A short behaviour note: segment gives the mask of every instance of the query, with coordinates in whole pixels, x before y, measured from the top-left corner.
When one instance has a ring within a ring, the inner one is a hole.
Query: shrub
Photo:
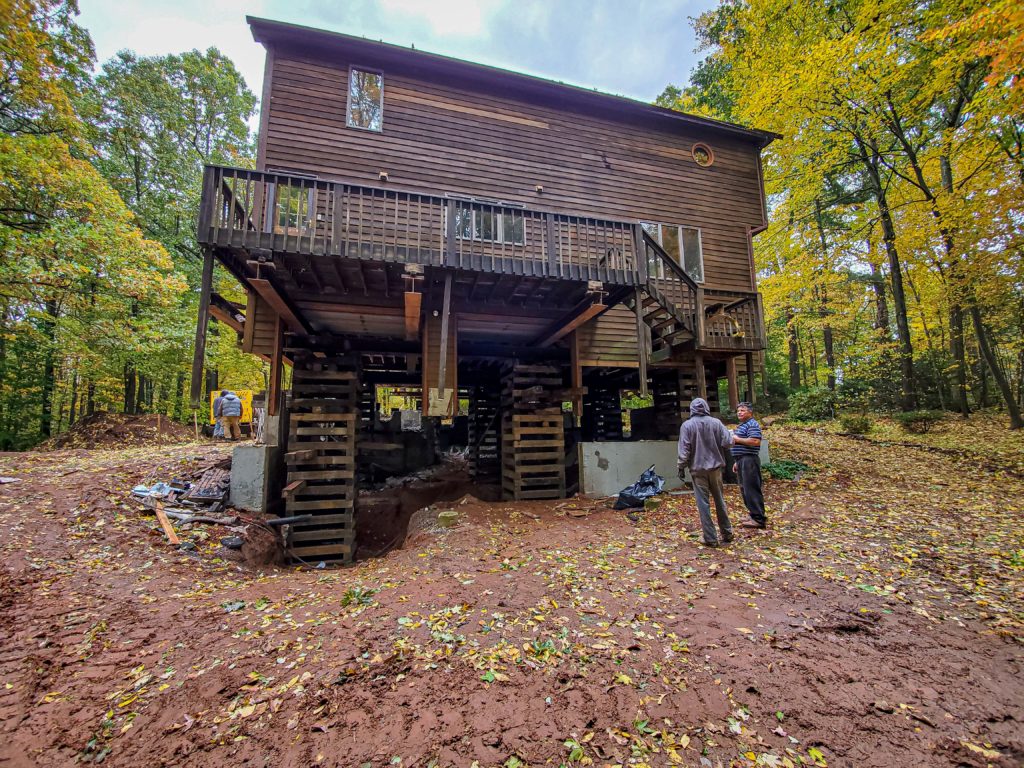
[[[850,414],[843,414],[840,418],[840,423],[844,432],[852,434],[862,435],[870,432],[873,426],[873,421],[867,414],[859,413],[854,413]]]
[[[833,419],[835,407],[835,393],[827,388],[823,387],[818,387],[790,394],[788,415],[790,419],[797,421],[815,421]]]
[[[772,477],[776,479],[793,480],[812,468],[808,465],[800,461],[785,459],[781,459],[770,462],[764,466],[764,470]]]
[[[943,415],[942,411],[932,410],[919,410],[895,414],[896,421],[908,432],[916,434],[923,434],[928,432],[938,423],[942,420]]]

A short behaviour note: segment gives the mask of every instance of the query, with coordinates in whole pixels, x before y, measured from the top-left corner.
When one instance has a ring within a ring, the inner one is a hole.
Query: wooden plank
[[[301,491],[306,485],[306,481],[302,480],[294,480],[287,485],[282,491],[282,497],[288,498]]]
[[[307,546],[295,546],[291,547],[290,552],[292,555],[305,560],[312,558],[331,556],[341,556],[350,555],[353,548],[353,544],[331,544],[329,545]]]
[[[179,546],[181,542],[164,510],[162,501],[157,500],[154,508],[157,519],[167,538],[170,544],[174,546]]]
[[[288,473],[288,477],[298,480],[349,480],[354,478],[354,471],[350,470],[325,470],[323,471],[293,471]],[[305,492],[310,492],[309,488]]]
[[[422,300],[422,294],[416,292],[406,291],[404,297],[405,337],[407,341],[411,341],[416,340],[419,336],[420,317]]]

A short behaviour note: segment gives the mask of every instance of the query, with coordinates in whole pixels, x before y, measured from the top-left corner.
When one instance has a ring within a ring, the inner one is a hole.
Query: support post
[[[640,395],[646,397],[648,393],[647,382],[647,375],[648,353],[646,327],[643,318],[643,305],[641,288],[635,287],[635,301],[637,332]]]
[[[699,352],[695,354],[695,371],[697,387],[697,396],[706,400],[707,396],[706,373],[704,363],[703,354]]]
[[[209,309],[211,300],[214,259],[212,248],[207,246],[203,248],[204,257],[201,284],[201,291],[192,365],[190,394],[193,410],[200,408],[200,399],[202,395],[203,370],[204,366],[207,331],[210,316]]]
[[[575,427],[580,428],[583,410],[582,377],[582,367],[580,363],[578,330],[571,332],[570,343],[571,387],[573,391],[572,403]]]
[[[282,322],[279,317],[275,322],[275,339],[270,364],[270,377],[267,398],[267,415],[272,417],[277,415],[281,393],[281,387],[283,348],[283,339]]]
[[[747,383],[747,397],[752,404],[756,402],[754,364],[754,356],[752,352],[745,353],[745,359]]]
[[[728,395],[730,411],[735,414],[739,401],[738,392],[738,382],[736,360],[736,356],[731,356],[726,359],[726,372],[728,388]]]
[[[439,380],[438,387],[439,397],[443,400],[445,393],[446,370],[448,347],[448,334],[450,310],[452,283],[452,272],[446,274],[441,319],[440,356],[438,369],[439,373]]]

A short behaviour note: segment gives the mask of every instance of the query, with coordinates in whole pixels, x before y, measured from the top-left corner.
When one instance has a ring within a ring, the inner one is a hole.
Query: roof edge
[[[783,138],[780,134],[674,110],[623,96],[604,92],[537,76],[399,45],[333,31],[253,16],[245,16],[256,41],[266,46],[278,43],[296,42],[297,37],[313,38],[327,47],[349,45],[368,46],[390,55],[403,55],[422,62],[459,67],[470,73],[495,75],[510,78],[527,88],[559,90],[580,97],[615,103],[641,114],[675,120],[700,128],[719,131],[743,137],[755,143],[762,149],[774,141]]]

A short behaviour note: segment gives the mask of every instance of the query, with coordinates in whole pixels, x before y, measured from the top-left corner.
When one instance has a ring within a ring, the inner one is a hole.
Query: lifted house
[[[295,557],[349,560],[354,550],[358,466],[401,446],[380,438],[373,387],[393,385],[417,398],[424,416],[447,422],[456,417],[462,400],[471,467],[481,479],[499,482],[507,499],[559,498],[573,491],[576,441],[623,439],[621,391],[651,393],[657,418],[633,418],[633,436],[673,437],[696,395],[720,409],[718,381],[723,380],[731,408],[745,391],[751,398],[765,337],[750,240],[767,222],[759,152],[776,136],[555,82],[364,39],[249,17],[255,38],[267,48],[257,170],[207,166],[197,235],[206,255],[191,394],[200,396],[207,323],[212,316],[236,328],[243,348],[271,361],[268,413],[286,409],[286,514],[314,516],[291,532]],[[210,293],[214,258],[239,280],[249,294],[245,311]],[[282,365],[293,364],[291,395],[281,396]]]

